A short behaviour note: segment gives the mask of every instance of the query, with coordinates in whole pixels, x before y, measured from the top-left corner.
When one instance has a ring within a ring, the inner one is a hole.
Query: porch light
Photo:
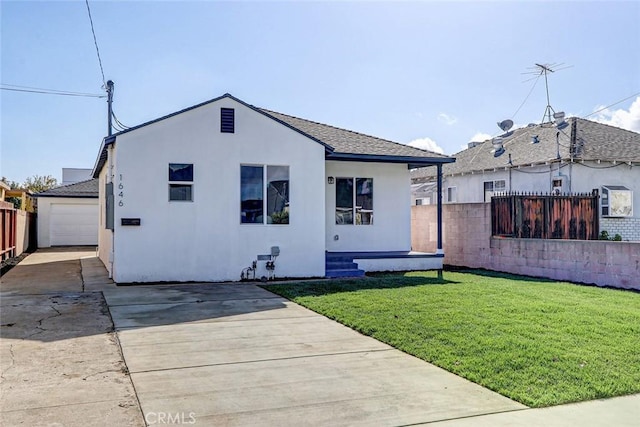
[[[328,184],[334,184],[334,178],[335,177],[329,176],[327,182],[328,180]]]

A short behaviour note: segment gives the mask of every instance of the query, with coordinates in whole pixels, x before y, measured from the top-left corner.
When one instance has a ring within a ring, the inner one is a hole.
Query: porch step
[[[347,261],[341,261],[327,260],[325,266],[327,271],[328,270],[351,269],[358,269],[358,265],[351,260]]]
[[[337,253],[326,253],[325,270],[325,276],[329,278],[356,277],[365,277],[365,271],[358,268],[358,264],[353,262],[353,254]]]
[[[333,270],[326,269],[326,278],[345,278],[364,277],[365,275],[364,270],[356,269],[331,269]]]

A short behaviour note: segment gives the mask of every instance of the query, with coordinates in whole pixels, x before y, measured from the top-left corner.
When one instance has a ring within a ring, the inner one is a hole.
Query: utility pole
[[[107,85],[106,89],[107,93],[108,113],[108,136],[111,136],[113,132],[112,121],[113,114],[112,109],[113,97],[114,83],[112,80],[108,80],[106,84]]]

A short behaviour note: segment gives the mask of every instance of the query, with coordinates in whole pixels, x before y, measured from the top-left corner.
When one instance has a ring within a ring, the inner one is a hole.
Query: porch
[[[329,278],[350,277],[363,277],[365,272],[388,271],[442,270],[444,254],[419,252],[413,251],[372,251],[368,252],[326,252],[325,276]]]

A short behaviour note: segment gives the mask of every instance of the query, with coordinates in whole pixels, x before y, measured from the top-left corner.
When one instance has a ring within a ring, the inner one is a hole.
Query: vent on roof
[[[235,129],[235,116],[233,108],[221,108],[220,113],[221,133],[234,133]]]

